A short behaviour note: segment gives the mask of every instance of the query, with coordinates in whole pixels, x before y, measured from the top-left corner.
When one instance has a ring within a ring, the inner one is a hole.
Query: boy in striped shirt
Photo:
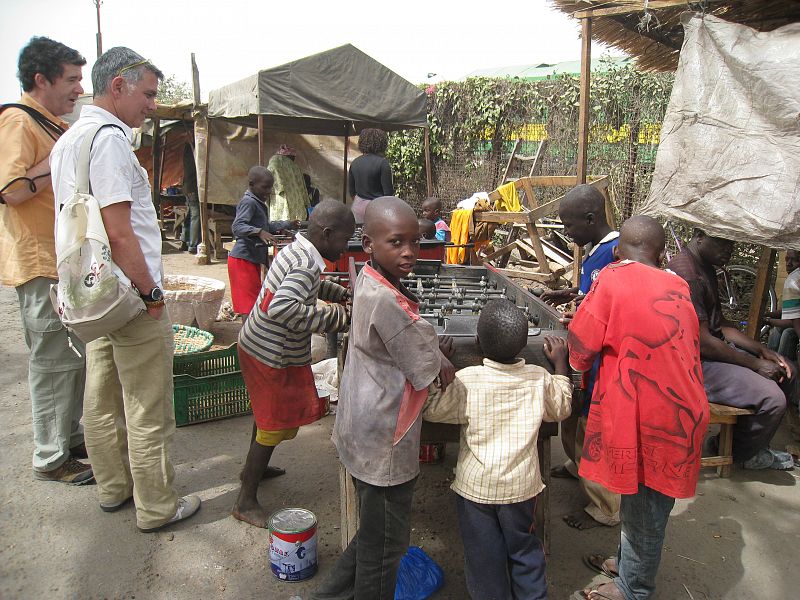
[[[258,485],[267,470],[274,449],[280,442],[294,439],[300,426],[319,420],[322,415],[311,367],[311,333],[340,332],[348,327],[348,317],[343,302],[349,294],[345,288],[320,277],[326,266],[324,260],[335,262],[346,248],[355,228],[354,217],[347,206],[332,200],[326,200],[317,205],[309,220],[308,233],[297,235],[295,241],[281,251],[271,265],[258,298],[239,335],[238,351],[241,371],[250,397],[257,432],[251,443],[242,476],[242,485],[232,513],[235,518],[265,529],[268,515],[258,502],[257,493]],[[318,305],[317,299],[328,300],[330,304]]]
[[[477,328],[478,341],[484,356],[483,365],[461,369],[445,392],[432,386],[423,416],[424,420],[462,424],[459,455],[453,489],[456,493],[459,524],[464,547],[466,584],[471,597],[480,600],[513,598],[542,599],[547,597],[544,553],[533,526],[535,498],[544,488],[540,475],[536,443],[542,421],[561,421],[570,415],[572,393],[565,338],[545,337],[544,352],[555,368],[555,376],[540,366],[526,364],[518,355],[528,343],[528,320],[524,313],[509,300],[492,300],[482,309]]]

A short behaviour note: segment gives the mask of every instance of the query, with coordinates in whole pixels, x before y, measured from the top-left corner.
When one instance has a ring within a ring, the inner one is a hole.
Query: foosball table
[[[520,355],[527,363],[542,366],[552,373],[552,368],[543,351],[544,337],[550,335],[565,337],[567,332],[559,321],[560,313],[520,285],[490,265],[480,266],[447,265],[435,260],[419,260],[414,269],[402,283],[419,298],[420,316],[430,322],[440,336],[452,336],[455,350],[451,361],[457,370],[469,366],[482,364],[483,357],[476,339],[477,324],[481,308],[491,299],[504,298],[513,302],[529,317],[528,345]],[[550,446],[552,437],[558,436],[558,423],[542,423],[537,446],[541,476],[546,486],[537,501],[536,527],[547,554],[550,546],[550,517],[549,494],[550,472]],[[342,468],[340,474],[342,543],[344,549],[357,530],[356,498],[351,479]],[[460,438],[460,425],[423,422],[421,440],[423,444],[430,442],[458,442]],[[351,260],[347,274],[352,286],[363,264]],[[575,393],[579,393],[579,374],[573,374]],[[339,364],[343,364],[347,345],[344,341]]]

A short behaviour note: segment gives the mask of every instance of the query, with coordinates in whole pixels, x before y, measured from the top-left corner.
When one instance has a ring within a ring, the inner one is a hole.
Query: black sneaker
[[[34,471],[34,475],[37,480],[58,482],[70,485],[82,485],[94,482],[94,475],[90,465],[81,462],[70,456],[61,466],[51,471],[44,472],[40,471]]]

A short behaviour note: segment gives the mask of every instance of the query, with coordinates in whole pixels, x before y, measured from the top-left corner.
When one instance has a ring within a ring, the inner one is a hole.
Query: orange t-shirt
[[[55,209],[52,185],[48,181],[46,185],[39,185],[37,194],[18,206],[0,205],[0,281],[5,285],[17,287],[37,277],[57,278],[54,236]],[[47,160],[55,142],[32,117],[21,109],[9,108],[0,113],[0,189],[16,177],[24,176],[26,172],[43,160]],[[19,103],[31,106],[66,129],[67,124],[52,114],[28,94],[23,94]],[[8,188],[7,192],[22,188],[27,183],[22,181]]]

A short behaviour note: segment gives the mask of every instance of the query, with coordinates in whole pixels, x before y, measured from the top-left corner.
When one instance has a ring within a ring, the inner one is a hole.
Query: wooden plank
[[[563,274],[563,269],[558,269],[550,273],[544,273],[523,271],[519,271],[511,269],[498,269],[499,272],[507,276],[519,278],[537,282],[548,282],[556,279]]]
[[[701,460],[701,467],[718,467],[733,464],[733,460],[731,456],[726,457],[720,456],[715,457],[703,457]]]
[[[776,256],[776,250],[762,246],[757,267],[757,275],[751,298],[751,302],[746,331],[746,335],[758,341],[760,337],[761,322],[766,303],[768,291],[768,285]]]
[[[265,149],[265,119],[264,115],[260,114],[257,117],[257,132],[258,154],[258,164],[261,166],[266,166]]]
[[[512,226],[508,234],[506,241],[506,245],[512,244],[517,238],[520,230],[517,228]],[[505,268],[509,261],[512,252],[508,252],[501,257],[497,265],[498,267]]]
[[[529,178],[521,178],[522,186],[524,193],[524,200],[523,204],[526,208],[531,209],[536,208],[536,200],[534,191]]]
[[[577,183],[577,176],[533,176],[528,178],[533,186],[540,186],[544,187],[551,186],[574,187]],[[607,179],[608,175],[595,175],[593,176],[587,176],[587,182],[594,183],[603,179]]]
[[[508,175],[516,155],[516,153],[521,143],[521,138],[517,138],[511,154],[507,163],[505,170],[501,179],[501,185],[506,183],[508,179]]]
[[[534,213],[530,212],[517,212],[519,213],[502,211],[485,211],[472,213],[476,222],[503,223],[522,223],[526,224],[531,222],[530,215]]]
[[[577,184],[587,183],[588,152],[589,120],[590,83],[591,75],[591,42],[592,22],[591,18],[586,18],[581,21],[581,40],[582,44],[581,59],[579,106],[577,164]]]
[[[488,262],[506,254],[510,253],[515,247],[515,243],[512,242],[498,249],[487,255],[483,258],[483,262]]]
[[[534,176],[537,169],[541,164],[541,158],[549,143],[547,139],[542,139],[540,142],[536,152],[533,158],[533,162],[529,171],[528,177]]]
[[[755,411],[749,409],[745,409],[731,406],[713,403],[709,403],[710,415],[712,418],[719,417],[745,415],[750,415],[755,414]]]
[[[718,446],[720,455],[731,459],[731,462],[725,465],[719,465],[717,471],[719,478],[726,478],[730,477],[732,460],[733,430],[734,424],[725,424],[720,427],[718,442]]]
[[[535,224],[531,223],[526,227],[531,243],[535,252],[536,257],[540,264],[540,269],[542,273],[550,273],[549,264],[545,255]]]

